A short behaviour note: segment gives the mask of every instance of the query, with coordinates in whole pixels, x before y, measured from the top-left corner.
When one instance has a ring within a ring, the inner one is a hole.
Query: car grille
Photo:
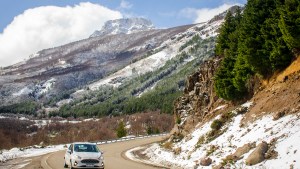
[[[99,161],[94,159],[85,159],[80,162],[84,163],[99,163]]]

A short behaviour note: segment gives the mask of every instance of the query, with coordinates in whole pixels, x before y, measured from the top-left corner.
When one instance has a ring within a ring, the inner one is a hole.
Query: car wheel
[[[73,169],[72,165],[72,161],[70,159],[70,169]]]
[[[68,166],[64,160],[64,168],[68,168]]]

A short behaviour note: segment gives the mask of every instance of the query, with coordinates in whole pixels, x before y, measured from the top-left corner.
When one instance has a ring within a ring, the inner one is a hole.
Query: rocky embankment
[[[174,117],[177,123],[171,133],[170,138],[163,142],[154,144],[141,153],[151,162],[173,168],[213,168],[217,169],[224,168],[300,168],[299,158],[300,146],[298,142],[300,137],[300,58],[298,57],[287,69],[275,75],[267,81],[263,79],[255,84],[262,84],[255,90],[252,98],[244,104],[239,105],[235,105],[225,101],[217,97],[214,91],[214,87],[213,75],[220,63],[220,59],[216,59],[204,62],[199,69],[192,75],[188,77],[183,96],[178,99],[175,103]]]
[[[217,58],[211,60],[205,61],[195,73],[189,76],[186,81],[186,85],[184,91],[184,95],[179,98],[175,101],[174,112],[175,120],[177,124],[176,124],[172,133],[174,137],[179,136],[185,136],[193,130],[197,124],[205,119],[205,118],[213,109],[217,104],[222,104],[225,102],[221,99],[219,99],[214,90],[214,84],[213,77],[222,59]]]

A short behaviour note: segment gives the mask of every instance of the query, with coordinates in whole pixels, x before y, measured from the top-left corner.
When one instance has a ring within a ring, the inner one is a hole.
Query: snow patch
[[[13,96],[17,96],[26,95],[32,92],[32,90],[27,87],[24,88],[17,92],[12,94]]]
[[[54,78],[52,78],[50,79],[44,83],[42,84],[41,85],[41,91],[40,89],[39,94],[43,94],[48,92],[52,87],[56,81],[56,79]]]
[[[64,145],[58,145],[54,146],[48,146],[44,148],[38,148],[38,146],[25,148],[13,148],[9,150],[2,150],[2,152],[0,155],[0,162],[5,162],[12,159],[23,157],[33,157],[42,155],[53,152],[62,150],[66,149],[64,147]]]
[[[300,148],[299,140],[300,138],[300,127],[299,112],[298,114],[290,115],[283,117],[275,122],[270,114],[244,127],[240,127],[240,124],[243,118],[243,115],[236,115],[229,124],[225,125],[222,129],[226,130],[223,134],[214,140],[208,143],[204,143],[200,145],[197,145],[199,138],[207,133],[211,130],[210,125],[213,120],[204,124],[196,129],[190,134],[189,139],[185,138],[179,142],[173,144],[173,149],[181,147],[181,151],[179,155],[175,155],[173,151],[167,150],[163,148],[156,143],[149,148],[145,150],[146,155],[149,157],[151,162],[157,164],[163,164],[173,168],[173,167],[194,168],[211,168],[211,166],[207,167],[201,166],[197,164],[201,158],[206,156],[210,146],[214,145],[218,147],[214,152],[208,156],[213,160],[213,165],[217,165],[221,163],[223,158],[235,152],[237,148],[249,143],[256,142],[257,145],[263,141],[269,142],[273,139],[278,138],[275,149],[278,153],[278,157],[276,159],[268,160],[253,166],[247,166],[247,168],[256,168],[260,167],[273,168],[287,168],[292,165],[296,168],[300,168],[299,158]],[[245,166],[245,160],[252,151],[250,152],[244,155],[243,158],[235,163],[236,166]],[[248,102],[242,105],[244,107],[250,107],[253,102]],[[219,117],[214,118],[218,119]]]
[[[117,87],[121,85],[123,80],[130,77],[144,74],[148,72],[153,71],[163,66],[166,62],[171,57],[170,53],[167,52],[169,51],[161,51],[146,58],[136,62],[130,65],[107,77],[101,80],[90,85],[89,88],[92,90],[97,90],[100,86],[105,85],[110,85],[114,87]]]

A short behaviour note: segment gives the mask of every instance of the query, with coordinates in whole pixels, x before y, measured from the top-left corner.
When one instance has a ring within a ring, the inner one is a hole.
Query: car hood
[[[98,159],[101,155],[101,153],[97,153],[85,152],[77,152],[75,153],[74,154],[74,155],[78,155],[79,156],[83,159]]]

